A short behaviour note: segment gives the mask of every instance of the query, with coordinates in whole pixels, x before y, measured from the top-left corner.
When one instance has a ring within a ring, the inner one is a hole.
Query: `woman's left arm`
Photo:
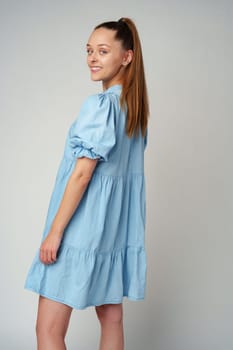
[[[40,249],[40,260],[45,264],[50,264],[55,262],[57,258],[57,252],[60,245],[64,230],[66,226],[70,220],[74,212],[79,204],[92,176],[98,161],[98,159],[92,159],[84,157],[77,159],[76,165],[67,183],[59,208],[51,226],[50,230],[44,241],[42,243]]]

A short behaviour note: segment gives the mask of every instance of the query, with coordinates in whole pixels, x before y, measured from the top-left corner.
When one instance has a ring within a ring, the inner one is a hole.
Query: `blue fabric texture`
[[[99,159],[91,180],[77,208],[65,229],[57,260],[54,264],[48,265],[43,264],[39,258],[39,248],[36,253],[25,282],[25,288],[48,298],[65,304],[77,309],[84,309],[90,306],[121,303],[124,297],[133,300],[143,300],[145,296],[147,265],[145,246],[146,201],[145,196],[144,153],[147,143],[147,134],[143,138],[141,134],[129,138],[125,132],[126,118],[126,111],[120,108],[121,85],[115,85],[101,93],[88,97],[82,106],[79,114],[68,130],[64,151],[58,170],[48,209],[42,240],[46,237],[60,204],[66,185],[78,158],[86,157],[93,159]]]

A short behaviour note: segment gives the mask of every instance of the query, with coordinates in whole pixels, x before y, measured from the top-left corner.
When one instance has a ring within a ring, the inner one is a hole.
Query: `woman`
[[[146,256],[144,242],[145,208],[144,152],[147,142],[148,104],[140,40],[134,23],[129,18],[122,18],[118,21],[106,22],[96,26],[89,39],[87,46],[87,61],[93,81],[102,81],[103,92],[88,97],[81,108],[80,114],[70,127],[66,140],[64,153],[58,171],[49,207],[41,245],[36,255],[26,280],[25,287],[39,294],[39,300],[37,320],[37,341],[39,350],[62,350],[66,349],[64,340],[72,310],[94,306],[101,326],[100,350],[122,350],[124,346],[123,319],[122,301],[124,296],[132,300],[144,300],[146,279]]]

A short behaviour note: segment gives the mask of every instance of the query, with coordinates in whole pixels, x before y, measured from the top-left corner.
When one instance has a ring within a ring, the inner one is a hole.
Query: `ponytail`
[[[145,76],[142,52],[139,36],[134,22],[128,18],[122,18],[118,21],[106,22],[94,27],[97,29],[102,27],[116,31],[116,39],[122,41],[124,49],[133,51],[133,56],[132,60],[125,68],[125,72],[121,97],[121,106],[127,105],[127,115],[126,132],[129,137],[133,136],[133,134],[138,134],[141,129],[142,136],[145,136],[148,123],[149,109],[148,97]]]

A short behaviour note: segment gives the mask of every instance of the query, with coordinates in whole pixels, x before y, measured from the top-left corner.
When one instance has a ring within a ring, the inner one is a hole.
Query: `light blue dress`
[[[145,227],[146,211],[144,165],[144,151],[147,144],[147,132],[145,138],[140,134],[130,139],[125,132],[126,114],[120,107],[121,85],[115,85],[101,93],[88,97],[82,106],[80,113],[71,126],[66,139],[64,153],[60,163],[50,201],[42,239],[46,237],[60,204],[66,185],[75,165],[77,158],[86,157],[93,159],[99,158],[91,180],[77,208],[65,229],[57,260],[54,264],[46,265],[40,262],[38,250],[28,273],[24,287],[48,298],[65,304],[77,309],[83,309],[90,306],[121,303],[124,297],[134,300],[141,300],[145,298],[147,263],[145,248]]]

